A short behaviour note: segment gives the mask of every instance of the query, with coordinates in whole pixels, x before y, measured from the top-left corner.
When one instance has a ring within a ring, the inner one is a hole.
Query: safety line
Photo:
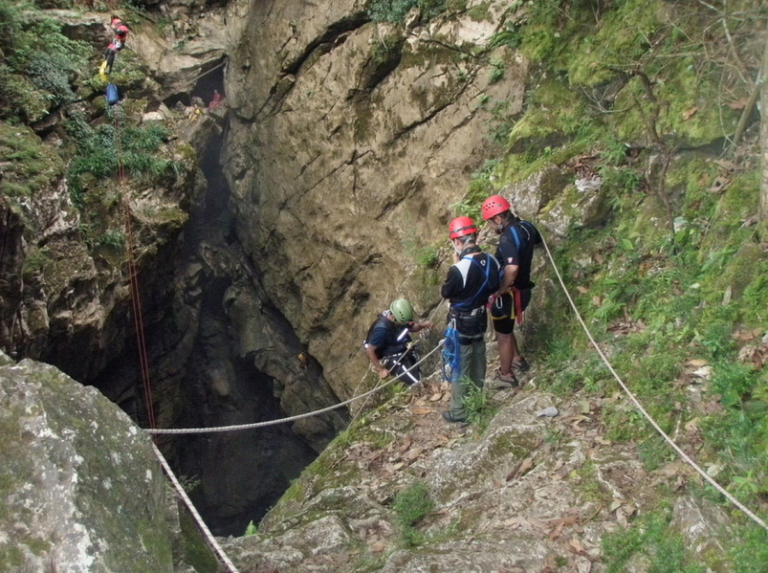
[[[768,524],[760,518],[740,502],[711,477],[666,434],[663,430],[653,419],[616,372],[599,346],[592,336],[586,324],[580,314],[564,282],[544,237],[542,235],[542,241],[557,278],[578,320],[585,332],[589,340],[605,364],[620,386],[629,397],[635,406],[652,426],[676,452],[679,456],[695,470],[711,485],[756,523],[768,532]]]
[[[155,443],[152,443],[153,449],[165,472],[168,477],[173,484],[178,494],[182,499],[202,531],[206,539],[210,544],[231,573],[239,573],[238,569],[233,564],[213,536],[177,479],[164,456]]]
[[[438,303],[428,319],[428,322],[433,322],[434,326],[434,317],[437,312],[445,299],[440,299],[442,300]],[[358,390],[368,375],[368,369],[363,376],[353,392],[353,397],[357,396],[356,395]],[[364,409],[367,403],[367,399],[366,401],[360,408],[356,414],[352,417],[352,421],[356,420],[357,418]],[[419,337],[419,341],[424,340],[424,335],[420,333]],[[432,329],[426,329],[424,332],[430,331]],[[376,385],[378,388],[378,380]]]
[[[145,430],[151,434],[194,434],[211,433],[242,430],[265,427],[307,418],[334,410],[366,397],[387,387],[418,366],[441,347],[444,343],[444,340],[440,340],[436,346],[420,360],[402,373],[388,381],[386,383],[358,396],[326,408],[290,417],[262,422],[248,424],[205,428],[167,429],[157,429],[151,428]]]
[[[135,244],[131,222],[131,210],[127,197],[123,196],[122,200],[125,214],[125,224],[128,243],[128,270],[131,289],[131,297],[139,356],[141,376],[149,424],[151,428],[155,428],[156,424],[151,387],[148,359],[143,321],[143,316],[138,278],[138,269],[134,254]],[[119,112],[114,108],[108,108],[112,110],[114,122],[118,176],[121,193],[126,179],[122,155],[120,123]]]

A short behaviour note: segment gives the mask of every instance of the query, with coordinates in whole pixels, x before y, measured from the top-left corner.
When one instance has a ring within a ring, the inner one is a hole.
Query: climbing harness
[[[477,261],[475,256],[465,256],[461,260],[468,260],[473,264],[480,268],[484,275],[484,282],[476,292],[472,299],[451,305],[452,309],[464,312],[473,311],[479,308],[483,308],[487,302],[487,296],[482,296],[489,282],[492,263],[493,261],[491,255],[483,252],[485,259],[484,264]]]
[[[410,372],[404,364],[403,361],[407,358],[418,360],[415,349],[416,343],[414,342],[408,342],[405,351],[400,353],[385,356],[384,359],[395,359],[391,365],[385,365],[390,374],[394,374],[399,369],[403,370],[402,374],[406,375],[412,382],[407,382],[408,385],[417,384],[420,380]],[[407,329],[403,332],[408,333]]]

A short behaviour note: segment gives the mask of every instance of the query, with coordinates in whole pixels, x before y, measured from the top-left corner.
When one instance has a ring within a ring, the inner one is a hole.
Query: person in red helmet
[[[520,322],[523,312],[530,302],[532,289],[535,285],[530,278],[534,246],[541,243],[541,237],[534,225],[521,219],[512,211],[510,203],[501,195],[492,195],[485,200],[482,206],[482,217],[500,236],[496,257],[502,269],[500,286],[491,306],[491,314],[498,344],[500,368],[495,376],[499,383],[504,384],[519,385],[512,368],[520,372],[528,370],[529,366],[525,358],[521,356],[514,333],[515,320]]]
[[[107,74],[111,74],[115,58],[118,51],[122,50],[125,46],[129,30],[119,17],[113,15],[111,20],[110,27],[113,37],[105,52],[104,57],[105,64],[101,64],[103,69]]]
[[[129,29],[125,23],[117,16],[113,15],[111,20],[110,27],[114,35],[112,42],[116,47],[117,51],[123,48],[127,39]]]
[[[451,408],[441,414],[447,422],[465,422],[467,417],[463,401],[469,383],[479,388],[483,387],[486,370],[486,359],[484,335],[487,328],[486,306],[490,296],[499,289],[499,265],[495,258],[481,251],[477,244],[477,229],[471,218],[465,216],[454,219],[449,225],[449,235],[453,250],[453,264],[448,271],[447,278],[441,289],[441,295],[451,303],[447,321],[458,332],[458,376],[451,380]]]

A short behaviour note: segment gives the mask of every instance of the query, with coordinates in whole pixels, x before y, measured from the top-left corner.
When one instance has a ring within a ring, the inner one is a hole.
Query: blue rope
[[[460,349],[459,334],[455,326],[454,321],[451,321],[447,327],[444,334],[445,342],[442,352],[442,370],[443,378],[450,382],[455,382],[459,379],[460,365]]]

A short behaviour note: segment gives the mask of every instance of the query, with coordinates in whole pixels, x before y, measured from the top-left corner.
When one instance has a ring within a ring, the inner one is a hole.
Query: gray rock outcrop
[[[27,360],[14,364],[0,352],[0,428],[3,438],[0,445],[0,570],[8,572],[43,573],[144,573],[148,572],[169,573],[173,571],[170,536],[165,520],[165,492],[162,471],[153,453],[149,436],[139,430],[128,417],[94,388],[83,386],[49,365]]]

